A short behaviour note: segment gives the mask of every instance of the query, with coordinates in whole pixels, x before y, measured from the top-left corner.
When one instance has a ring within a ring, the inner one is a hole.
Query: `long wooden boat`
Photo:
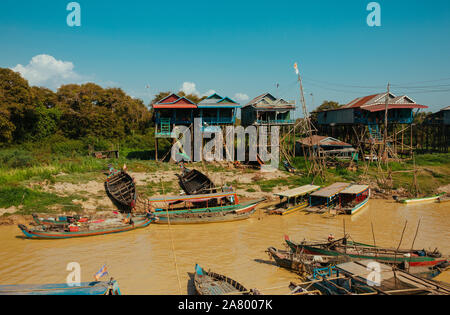
[[[450,202],[450,194],[444,194],[438,198],[437,201],[437,202],[442,203]]]
[[[440,201],[438,200],[446,194],[444,193],[443,193],[429,197],[418,198],[406,199],[396,199],[397,202],[405,204],[409,204],[425,202],[431,202]]]
[[[169,212],[177,211],[180,213],[191,211],[198,209],[208,208],[219,207],[224,207],[239,204],[239,199],[237,193],[232,191],[230,192],[224,192],[211,194],[193,195],[162,196],[149,199],[145,202],[155,211],[171,211]]]
[[[292,241],[287,237],[285,237],[286,243],[293,252],[302,252],[307,254],[331,256],[337,256],[344,255],[354,259],[370,259],[385,263],[392,264],[404,265],[408,264],[413,267],[422,266],[432,266],[447,260],[436,250],[434,252],[430,252],[423,250],[412,250],[398,249],[400,250],[371,246],[360,243],[349,243],[346,238],[321,244],[313,243],[297,243]]]
[[[273,258],[278,266],[293,271],[301,273],[299,274],[310,273],[315,268],[321,268],[326,267],[331,265],[335,265],[349,260],[344,256],[334,256],[312,255],[295,253],[291,251],[280,250],[273,247],[269,247],[267,251],[269,257]]]
[[[320,189],[320,186],[310,185],[306,185],[300,187],[283,192],[274,194],[280,198],[280,202],[277,206],[276,204],[273,209],[268,209],[268,214],[275,214],[284,216],[301,210],[306,208],[309,204],[308,198],[311,193]]]
[[[105,182],[105,189],[107,194],[113,201],[117,206],[122,208],[125,210],[131,211],[135,207],[136,203],[137,195],[136,187],[133,177],[125,171],[115,171],[111,169],[110,174],[107,178]]]
[[[335,208],[338,214],[346,214],[350,215],[354,214],[363,208],[367,205],[371,195],[370,189],[368,185],[351,185],[339,193],[339,203]]]
[[[44,226],[34,229],[30,229],[22,224],[18,225],[19,229],[23,232],[26,237],[32,239],[63,239],[85,237],[102,235],[125,232],[146,227],[158,218],[153,215],[147,215],[143,216],[133,216],[129,222],[124,222],[119,219],[112,219],[106,220],[100,223],[89,223],[85,225],[77,226],[73,229],[59,226]]]
[[[33,285],[4,285],[0,286],[0,295],[121,295],[119,286],[116,280],[111,279],[110,281],[100,282],[90,282],[82,283],[78,286],[70,286],[67,284],[55,284]]]
[[[255,212],[256,205],[262,201],[260,200],[255,200],[235,205],[220,207],[206,208],[189,210],[173,211],[160,211],[154,212],[158,219],[155,223],[159,224],[181,224],[197,224],[214,223],[236,221],[247,219],[252,216]]]
[[[176,174],[179,180],[179,185],[187,195],[192,195],[205,194],[216,193],[217,189],[214,184],[206,175],[195,169],[190,170],[183,168],[183,173],[180,175]]]
[[[245,295],[258,294],[257,290],[249,290],[241,284],[234,280],[226,276],[209,271],[205,270],[197,264],[195,267],[194,284],[196,291],[199,295]]]

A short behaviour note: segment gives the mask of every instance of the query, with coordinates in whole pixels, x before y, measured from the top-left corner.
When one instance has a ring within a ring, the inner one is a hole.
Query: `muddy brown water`
[[[81,281],[90,281],[102,265],[107,264],[109,275],[118,281],[123,294],[182,294],[193,293],[190,277],[196,263],[206,268],[233,278],[248,288],[258,288],[265,294],[288,294],[288,282],[298,280],[295,274],[274,266],[265,252],[268,246],[283,248],[285,233],[295,240],[323,240],[331,233],[338,237],[343,235],[343,219],[347,232],[357,241],[373,244],[371,222],[374,226],[376,244],[388,247],[398,247],[404,223],[408,222],[402,245],[405,249],[411,247],[419,220],[422,220],[414,248],[429,249],[437,248],[446,255],[450,254],[450,204],[429,203],[414,205],[403,205],[383,200],[371,200],[369,205],[353,216],[340,216],[333,218],[324,218],[316,214],[295,213],[287,216],[268,216],[259,211],[249,220],[237,222],[204,225],[178,226],[152,225],[145,229],[120,234],[67,240],[28,240],[20,237],[21,233],[16,226],[0,227],[0,284],[29,284],[64,283],[69,272],[65,269],[69,262],[78,262],[81,266]],[[450,282],[450,276],[444,274],[443,280]]]

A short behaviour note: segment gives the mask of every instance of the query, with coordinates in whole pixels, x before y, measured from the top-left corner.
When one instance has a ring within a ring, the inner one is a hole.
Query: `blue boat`
[[[111,279],[110,281],[96,282],[88,282],[82,283],[78,286],[72,286],[68,284],[54,284],[32,285],[6,285],[0,286],[0,295],[121,295],[120,289],[116,280]]]

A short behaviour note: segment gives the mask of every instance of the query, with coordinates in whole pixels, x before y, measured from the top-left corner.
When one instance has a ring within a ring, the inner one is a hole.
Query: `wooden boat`
[[[4,285],[0,286],[0,295],[121,295],[119,286],[116,280],[111,279],[110,281],[104,282],[92,282],[80,283],[80,286],[70,286],[67,284],[55,284],[33,285]]]
[[[402,270],[393,270],[392,266],[381,264],[376,265],[377,270],[376,271],[378,277],[374,277],[374,270],[373,260],[359,260],[340,264],[335,267],[337,271],[340,275],[361,281],[368,282],[379,294],[396,295],[450,295],[450,289],[446,286],[434,281],[417,276]]]
[[[339,202],[335,209],[338,214],[346,214],[350,215],[354,214],[360,210],[367,205],[371,195],[370,189],[368,185],[351,185],[339,193]]]
[[[146,215],[144,216],[139,216],[131,217],[128,223],[118,219],[111,219],[105,220],[99,223],[89,223],[79,226],[42,226],[38,228],[30,230],[24,224],[17,225],[27,238],[36,239],[63,239],[84,237],[102,235],[125,232],[146,227],[151,223],[158,219],[153,215]]]
[[[372,259],[383,263],[403,265],[404,266],[408,264],[413,267],[418,266],[432,266],[447,260],[436,250],[433,252],[421,250],[392,249],[372,246],[360,243],[350,242],[345,238],[325,243],[298,243],[291,241],[286,235],[285,239],[288,246],[294,252],[302,252],[307,254],[331,256],[337,256],[344,255],[349,257],[352,259]]]
[[[216,193],[217,189],[212,181],[205,175],[199,171],[195,169],[189,170],[183,167],[183,171],[182,175],[176,174],[179,180],[179,185],[187,195],[192,195],[205,194]]]
[[[444,194],[438,198],[437,201],[437,202],[442,203],[450,202],[450,195],[448,194]]]
[[[400,203],[407,204],[419,203],[424,202],[434,202],[439,201],[440,198],[446,195],[444,194],[446,193],[443,193],[429,197],[418,198],[408,199],[400,199],[396,198],[396,201]]]
[[[133,178],[127,172],[123,171],[113,171],[111,168],[110,173],[105,182],[105,189],[107,194],[113,201],[116,205],[124,210],[131,211],[135,207],[136,203],[137,195],[136,186]]]
[[[268,214],[288,215],[306,208],[309,204],[308,199],[311,193],[320,189],[320,186],[309,185],[305,185],[294,189],[279,193],[274,194],[280,198],[280,202],[277,206],[276,204],[273,209],[268,209]]]
[[[174,196],[164,196],[152,198],[145,201],[146,204],[155,211],[179,211],[176,213],[180,213],[192,211],[198,211],[195,209],[203,209],[199,211],[204,211],[204,208],[222,207],[239,204],[239,199],[236,192],[226,192],[210,194]]]
[[[160,211],[154,212],[158,219],[156,223],[159,224],[168,224],[169,222],[173,225],[180,224],[197,224],[214,223],[236,221],[248,219],[252,215],[254,214],[257,204],[261,202],[261,200],[256,200],[236,205],[189,210],[175,211]]]
[[[290,251],[280,250],[273,247],[269,247],[267,251],[270,257],[274,259],[277,265],[280,267],[298,272],[301,274],[307,273],[311,273],[313,269],[326,267],[332,265],[334,265],[350,260],[344,256],[333,256],[313,255],[294,253]]]
[[[245,295],[260,294],[255,290],[250,290],[246,289],[243,285],[234,280],[223,275],[218,274],[210,271],[205,270],[197,264],[195,267],[194,284],[196,291],[199,295]]]

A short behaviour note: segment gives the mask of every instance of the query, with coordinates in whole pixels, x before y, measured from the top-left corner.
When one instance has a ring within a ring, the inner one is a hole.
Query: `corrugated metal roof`
[[[337,146],[348,147],[352,147],[352,145],[339,140],[331,137],[325,136],[312,135],[314,136],[310,137],[309,137],[297,140],[300,143],[307,146],[313,145],[314,146],[320,145],[323,146]]]
[[[298,187],[284,192],[276,193],[277,196],[290,198],[300,196],[305,195],[312,192],[317,190],[320,189],[320,186],[310,185],[306,185],[304,186]]]
[[[295,101],[287,101],[281,98],[277,98],[270,94],[270,93],[266,93],[256,97],[246,104],[244,107],[251,106],[257,108],[274,109],[278,108],[295,109]]]
[[[338,182],[319,190],[311,194],[311,196],[320,197],[324,197],[328,198],[333,196],[339,193],[350,185],[351,184],[346,183]]]
[[[388,108],[389,110],[394,109],[424,109],[428,108],[428,106],[416,104],[388,104]],[[375,104],[373,105],[360,107],[363,109],[372,112],[382,111],[386,109],[386,105],[384,104]]]
[[[354,99],[354,100],[336,110],[342,109],[353,108],[359,108],[373,112],[383,110],[385,109],[386,97],[387,92],[382,93],[370,95]],[[428,108],[427,106],[416,104],[415,101],[406,95],[399,96],[389,93],[388,109],[411,108]],[[381,110],[381,105],[383,107]]]
[[[367,185],[352,185],[341,191],[341,194],[358,194],[368,189],[370,187]]]

